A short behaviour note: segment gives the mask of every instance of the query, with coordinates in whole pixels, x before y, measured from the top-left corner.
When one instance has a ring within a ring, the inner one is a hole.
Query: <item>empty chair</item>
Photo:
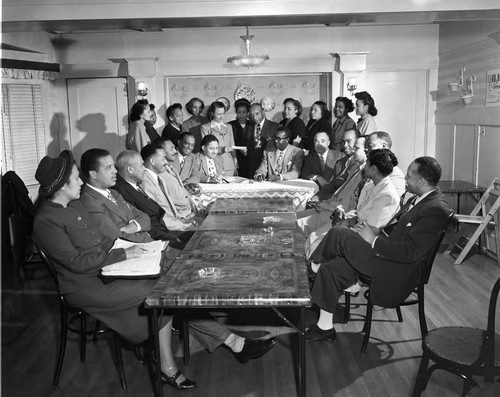
[[[472,386],[477,386],[477,382],[471,376],[484,376],[485,382],[493,382],[495,376],[500,375],[500,335],[495,333],[496,306],[500,288],[500,277],[494,285],[489,302],[488,319],[486,331],[478,328],[456,326],[450,327],[443,327],[431,330],[423,340],[423,354],[420,365],[413,394],[413,397],[418,397],[426,387],[429,379],[434,370],[439,369],[445,370],[459,376],[464,381],[462,396],[466,395]],[[428,367],[430,359],[434,362],[432,366]]]
[[[458,223],[466,225],[459,232],[454,240],[448,247],[444,254],[451,254],[455,247],[459,247],[460,251],[454,263],[456,265],[461,264],[469,252],[481,235],[484,235],[487,256],[491,252],[489,238],[485,232],[489,229],[493,231],[495,239],[496,257],[498,264],[500,264],[499,246],[500,248],[499,219],[498,210],[500,207],[500,178],[495,178],[489,186],[473,210],[470,215],[455,214],[455,218]],[[466,239],[466,243],[463,247],[460,244],[462,238]],[[472,235],[469,234],[472,230]]]

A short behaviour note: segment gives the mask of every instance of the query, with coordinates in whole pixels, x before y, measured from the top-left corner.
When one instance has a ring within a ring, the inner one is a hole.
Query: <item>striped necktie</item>
[[[255,138],[255,148],[260,148],[261,146],[261,125],[259,124],[256,125]]]
[[[281,174],[283,169],[283,162],[284,152],[282,151],[280,151],[280,153],[278,157],[277,164],[277,174]]]
[[[107,198],[111,201],[116,205],[118,205],[116,200],[112,194],[110,190],[107,190]]]

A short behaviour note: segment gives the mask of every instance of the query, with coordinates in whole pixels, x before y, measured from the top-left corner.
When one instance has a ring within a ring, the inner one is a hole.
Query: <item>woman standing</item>
[[[279,123],[288,128],[291,133],[290,136],[289,143],[294,145],[299,146],[306,133],[306,127],[304,121],[299,117],[302,113],[302,106],[300,102],[292,98],[286,98],[283,103],[284,107],[283,114],[284,119]]]
[[[248,140],[252,139],[253,135],[253,129],[254,125],[248,118],[251,105],[247,99],[241,98],[235,102],[236,119],[229,122],[232,127],[236,146],[242,146],[247,147]],[[239,176],[247,178],[253,178],[249,175],[248,168],[248,162],[245,151],[237,150],[238,174]]]
[[[217,139],[219,143],[218,150],[218,156],[222,161],[224,172],[223,176],[232,176],[236,174],[237,166],[236,154],[234,149],[235,143],[232,126],[223,122],[223,118],[225,113],[225,105],[221,102],[216,101],[211,104],[207,113],[207,117],[211,121],[201,126],[201,134],[202,138],[208,135],[214,135]]]
[[[342,142],[342,138],[345,131],[352,130],[356,129],[356,124],[353,119],[347,115],[354,110],[354,106],[352,101],[346,97],[337,97],[335,102],[334,111],[334,115],[336,118],[332,128],[333,129],[332,134],[330,140],[330,148],[334,150],[341,151],[343,146]]]
[[[156,280],[134,280],[118,279],[106,285],[98,277],[99,271],[103,266],[127,259],[140,257],[143,253],[142,249],[137,245],[124,249],[111,249],[114,242],[103,236],[99,230],[91,223],[89,214],[79,200],[82,183],[71,152],[66,150],[58,158],[44,157],[39,164],[35,176],[40,185],[40,195],[41,205],[34,222],[34,239],[36,243],[54,263],[60,286],[60,290],[69,304],[82,309],[111,328],[132,343],[137,344],[149,339],[148,316],[140,310],[144,301],[156,284]],[[159,332],[162,379],[175,389],[187,389],[195,387],[196,383],[185,378],[177,368],[171,349],[171,316],[165,316],[165,323]]]
[[[317,101],[311,106],[310,115],[310,119],[306,127],[306,132],[304,137],[301,142],[300,147],[304,149],[309,151],[314,149],[314,135],[318,132],[326,132],[330,138],[332,133],[331,120],[331,112],[329,111],[326,103],[322,101]]]
[[[201,125],[207,123],[208,119],[204,116],[202,114],[205,106],[203,101],[200,98],[192,97],[185,106],[188,113],[191,114],[191,117],[182,123],[182,131],[191,133],[195,138],[195,145],[192,153],[196,153],[200,150],[201,142]]]
[[[369,93],[365,91],[355,93],[356,101],[356,114],[360,116],[360,118],[357,123],[357,128],[361,136],[368,135],[373,132],[377,131],[377,126],[374,117],[377,115],[378,111],[375,106],[375,102]]]
[[[126,140],[126,148],[129,150],[133,150],[140,152],[143,147],[151,142],[150,138],[147,133],[145,123],[151,120],[151,111],[148,103],[140,100],[133,105],[130,112],[130,125]]]

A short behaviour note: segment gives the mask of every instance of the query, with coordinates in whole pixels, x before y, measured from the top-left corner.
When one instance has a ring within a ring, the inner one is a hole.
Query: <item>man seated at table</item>
[[[148,232],[152,226],[148,215],[140,211],[125,201],[119,192],[109,189],[115,185],[117,173],[112,156],[107,150],[94,148],[86,151],[81,158],[81,170],[86,181],[79,200],[87,210],[92,220],[103,236],[111,240],[121,237],[136,242],[148,242],[153,241]]]
[[[197,155],[195,166],[197,168],[200,178],[200,183],[226,183],[223,177],[224,170],[224,166],[223,162],[218,154],[218,149],[219,141],[214,135],[208,134],[210,135],[205,135],[201,141],[201,151]]]
[[[365,144],[367,152],[376,149],[384,149],[382,148],[391,149],[392,147],[392,141],[389,134],[383,131],[376,131],[366,136],[366,140]],[[398,167],[394,167],[394,169],[390,176],[392,182],[401,197],[404,194],[406,189],[405,178],[403,171]]]
[[[194,214],[191,211],[180,214],[173,198],[170,194],[168,190],[167,184],[160,175],[166,171],[167,162],[165,150],[152,144],[147,144],[141,151],[141,156],[143,159],[146,170],[145,176],[141,186],[148,196],[158,203],[164,209],[165,213],[162,219],[170,230],[192,230],[197,229],[193,223]]]
[[[175,168],[179,174],[184,185],[190,193],[199,193],[200,189],[199,182],[200,184],[200,177],[199,172],[196,167],[196,160],[197,156],[192,152],[195,144],[195,138],[190,132],[183,132],[180,136],[177,145],[177,153],[174,157],[172,162],[173,168]]]
[[[297,212],[297,223],[306,236],[308,236],[320,227],[331,224],[330,217],[335,209],[340,205],[347,211],[354,210],[357,205],[359,196],[362,189],[367,182],[363,172],[366,160],[365,144],[365,137],[359,137],[354,145],[353,157],[358,167],[355,171],[350,173],[348,178],[335,192],[332,197],[326,200],[316,201],[309,201],[313,208]],[[318,198],[317,196],[312,198]]]
[[[360,136],[358,130],[352,129],[344,132],[342,139],[344,157],[336,161],[332,178],[325,184],[321,188],[317,194],[318,199],[325,200],[331,197],[339,187],[355,173],[359,170],[359,165],[353,156],[354,152],[354,145],[356,141]]]
[[[330,142],[329,135],[325,132],[317,132],[314,136],[313,142],[314,144],[314,150],[311,150],[306,157],[305,155],[301,176],[302,179],[310,179],[317,183],[320,188],[327,184],[331,179],[333,177],[335,164],[340,158],[340,153],[329,148]]]
[[[304,154],[303,150],[288,143],[290,132],[285,126],[280,126],[274,134],[273,139],[275,150],[268,150],[264,151],[262,162],[255,173],[254,179],[258,181],[268,180],[269,182],[284,181],[299,178],[301,171],[303,162]]]
[[[421,270],[421,261],[436,242],[451,213],[437,186],[442,172],[439,164],[433,157],[419,157],[410,164],[406,176],[407,190],[415,195],[413,199],[409,200],[395,217],[398,221],[388,235],[381,229],[371,227],[363,223],[357,225],[354,230],[344,227],[335,227],[331,229],[311,256],[311,267],[320,266],[312,290],[312,302],[320,307],[320,314],[317,323],[310,327],[306,333],[307,340],[336,340],[336,334],[333,324],[333,316],[339,297],[343,294],[343,290],[356,282],[359,274],[371,277],[370,294],[374,304],[386,307],[395,307],[401,304],[420,282]]]
[[[146,193],[140,185],[144,179],[146,171],[142,158],[138,152],[126,150],[118,154],[115,165],[118,171],[116,184],[112,188],[120,193],[127,202],[146,214],[150,217],[151,225],[150,236],[156,240],[164,240],[169,241],[169,247],[183,249],[186,243],[193,234],[193,232],[175,231],[170,231],[164,223],[163,218],[165,212],[161,206],[155,201],[148,197]]]

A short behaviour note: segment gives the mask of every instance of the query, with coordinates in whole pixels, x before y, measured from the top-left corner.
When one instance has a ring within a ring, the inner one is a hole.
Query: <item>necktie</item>
[[[183,168],[183,167],[185,160],[184,156],[179,155],[180,170],[184,169]]]
[[[415,195],[409,199],[403,206],[391,219],[387,224],[388,225],[392,224],[392,223],[398,219],[401,219],[414,205],[418,197],[419,196]]]
[[[107,198],[111,201],[116,205],[117,205],[117,201],[116,200],[113,196],[110,190],[107,190]]]
[[[261,125],[259,124],[258,123],[256,127],[255,138],[255,148],[260,148],[261,146]]]
[[[148,197],[147,194],[142,188],[139,184],[135,185],[137,186],[137,190],[142,194],[147,197]]]
[[[176,178],[177,182],[179,183],[182,188],[183,186],[182,181],[180,178],[180,177],[173,167],[172,168],[170,164],[167,164],[166,169],[168,173],[169,173]]]
[[[166,199],[168,203],[172,213],[175,215],[176,213],[175,209],[170,200],[170,198],[167,193],[163,182],[159,176],[158,177],[158,183],[160,188]]]
[[[216,174],[216,168],[213,159],[208,159],[208,172],[210,177],[214,177]]]
[[[284,152],[282,151],[280,151],[280,153],[278,157],[277,164],[277,174],[281,174],[283,166],[283,162]]]
[[[325,166],[325,161],[323,155],[319,155],[320,159],[320,161],[321,169],[324,170]]]

